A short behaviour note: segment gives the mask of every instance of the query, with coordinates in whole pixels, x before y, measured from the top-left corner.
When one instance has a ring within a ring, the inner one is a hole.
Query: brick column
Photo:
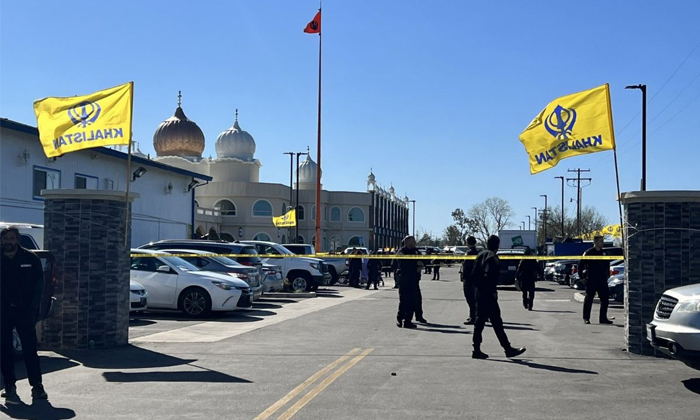
[[[625,329],[626,344],[629,352],[653,356],[655,352],[646,339],[645,325],[653,319],[656,304],[665,290],[689,284],[700,283],[700,191],[647,191],[623,193],[621,199],[625,207],[626,233],[626,279],[625,306],[626,310]]]
[[[53,253],[56,259],[56,274],[57,282],[54,295],[57,299],[54,314],[43,323],[43,348],[52,350],[67,349],[108,348],[127,344],[129,323],[130,234],[126,246],[124,242],[126,205],[124,192],[95,190],[43,190],[42,195],[45,199],[45,248]],[[139,194],[130,194],[129,206]]]

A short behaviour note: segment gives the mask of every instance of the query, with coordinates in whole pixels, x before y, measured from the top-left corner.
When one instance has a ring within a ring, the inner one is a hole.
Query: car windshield
[[[159,257],[181,270],[186,271],[199,271],[200,269],[196,266],[190,263],[179,257]]]
[[[211,259],[221,264],[231,266],[241,266],[243,265],[239,263],[231,258],[227,257],[219,256],[210,256]]]

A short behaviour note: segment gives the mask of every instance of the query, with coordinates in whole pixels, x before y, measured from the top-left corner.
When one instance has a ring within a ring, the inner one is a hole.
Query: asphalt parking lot
[[[624,351],[623,307],[613,304],[609,314],[617,318],[614,326],[581,323],[581,304],[573,299],[573,290],[549,282],[539,283],[533,312],[523,310],[518,293],[508,287],[499,292],[507,332],[513,345],[527,347],[527,352],[519,359],[505,359],[490,328],[485,331],[483,350],[492,357],[484,361],[471,359],[471,327],[461,325],[467,315],[456,268],[442,269],[442,281],[422,280],[425,316],[430,323],[412,331],[395,327],[397,294],[390,279],[378,292],[331,286],[312,299],[262,299],[251,311],[227,314],[195,322],[175,312],[146,312],[131,320],[130,346],[110,350],[71,352],[42,352],[44,381],[51,400],[43,405],[0,406],[3,416],[25,419],[291,419],[580,419],[603,418],[626,419],[653,418],[700,419],[700,373],[676,361],[632,355]],[[17,384],[20,396],[30,405],[28,385],[24,379]]]

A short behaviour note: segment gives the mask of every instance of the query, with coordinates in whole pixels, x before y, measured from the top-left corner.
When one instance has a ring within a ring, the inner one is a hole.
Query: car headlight
[[[232,288],[232,284],[227,282],[217,281],[212,281],[212,284],[224,290],[231,290]]]
[[[694,299],[696,300],[691,300],[680,303],[678,306],[677,312],[680,313],[696,313],[700,312],[700,299]]]
[[[313,269],[318,270],[319,270],[319,264],[317,263],[310,263],[310,265]]]
[[[623,279],[613,279],[608,282],[608,286],[610,287],[614,287],[623,283]]]

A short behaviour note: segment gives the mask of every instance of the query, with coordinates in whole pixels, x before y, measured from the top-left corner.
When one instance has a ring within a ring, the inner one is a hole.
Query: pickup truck
[[[321,259],[328,264],[328,270],[331,276],[331,284],[337,284],[340,274],[344,272],[347,268],[346,260],[343,256],[334,257],[333,254],[329,254]],[[316,255],[315,247],[310,244],[283,244],[281,245],[296,255]]]
[[[272,263],[282,267],[283,277],[287,279],[292,290],[297,291],[314,291],[321,285],[329,285],[331,282],[331,276],[328,268],[328,264],[319,259],[303,257],[284,257],[287,255],[291,256],[296,255],[282,245],[273,242],[249,240],[240,242],[246,244],[255,246],[259,256],[264,263]]]

